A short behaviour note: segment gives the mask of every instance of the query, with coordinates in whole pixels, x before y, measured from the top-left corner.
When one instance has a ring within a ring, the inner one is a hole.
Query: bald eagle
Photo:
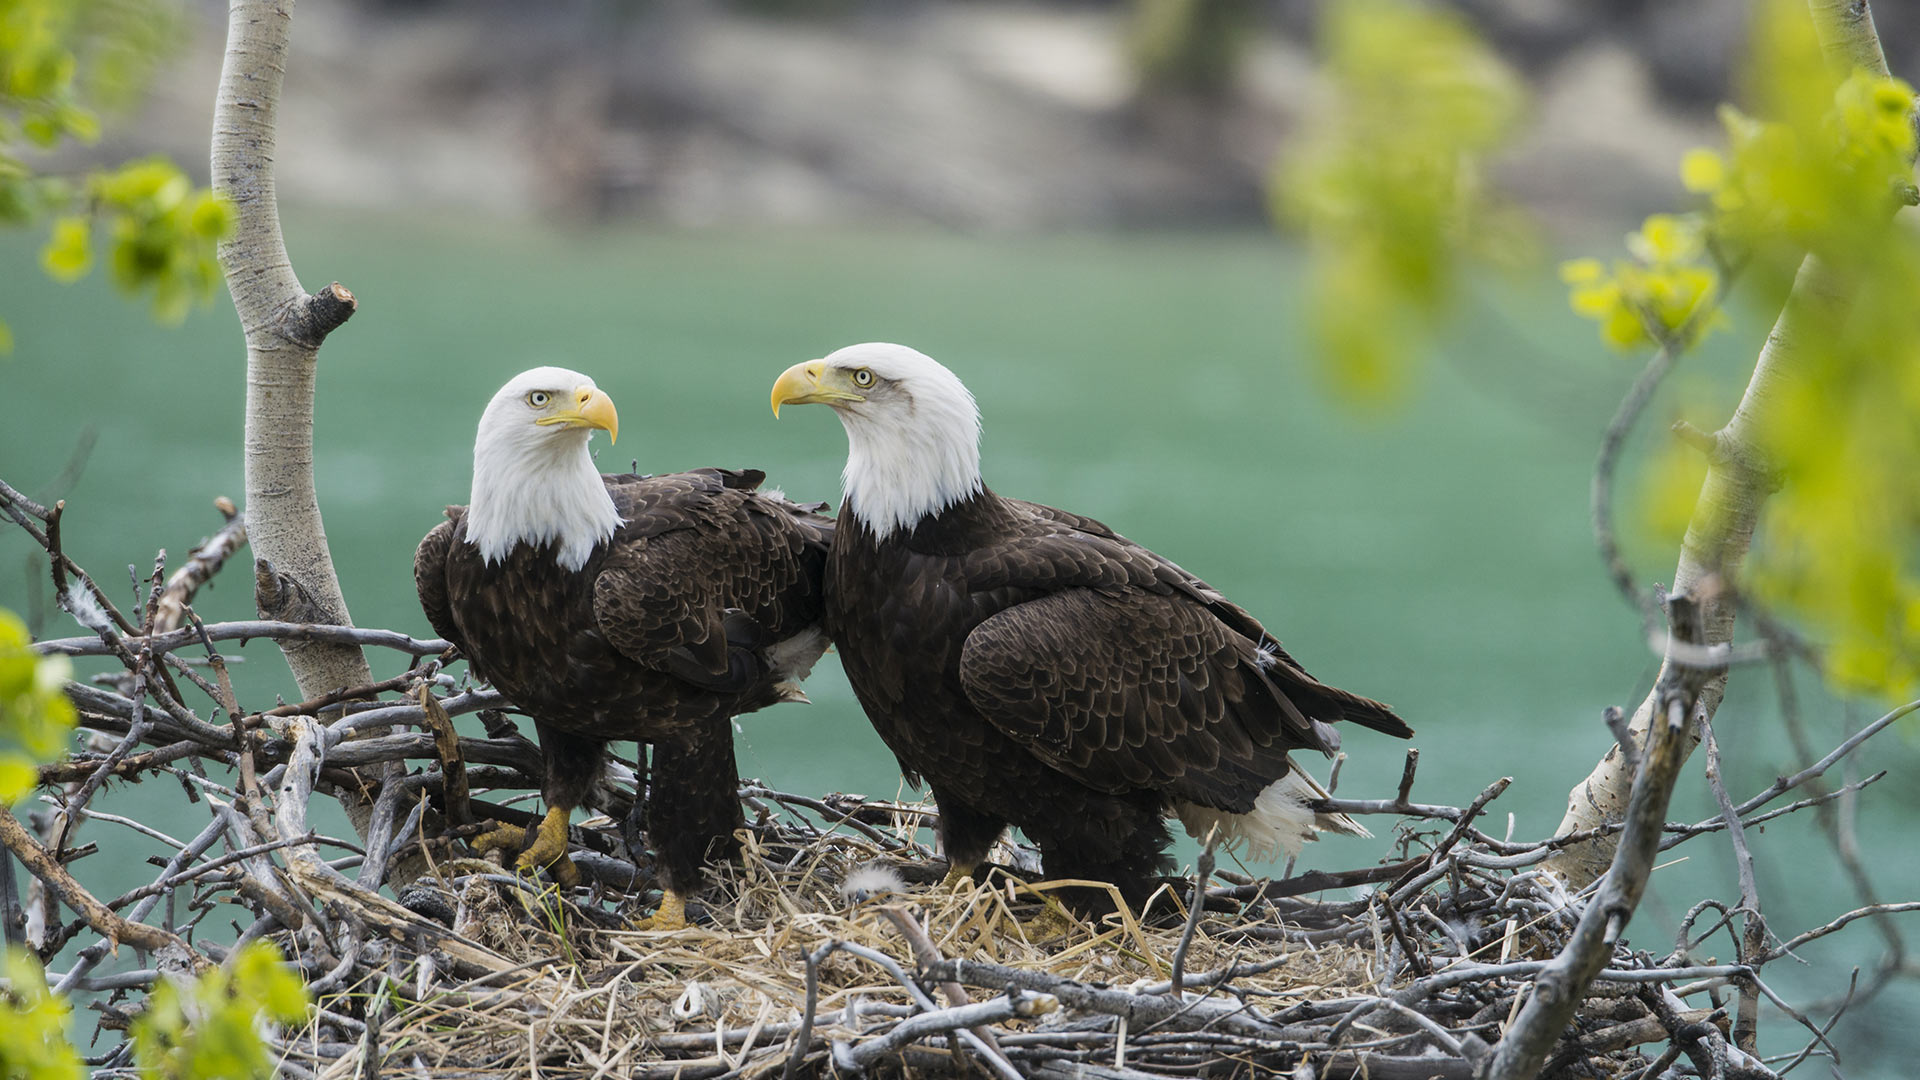
[[[825,402],[836,411],[849,438],[843,498],[827,575],[827,623],[856,696],[909,779],[932,789],[952,882],[977,872],[992,844],[1010,823],[1038,844],[1047,877],[1109,881],[1137,908],[1169,866],[1168,814],[1198,837],[1218,828],[1222,842],[1261,857],[1296,852],[1321,829],[1366,835],[1351,818],[1311,810],[1324,791],[1287,757],[1293,749],[1333,752],[1339,743],[1331,722],[1346,720],[1404,739],[1413,731],[1386,706],[1321,683],[1308,674],[1255,618],[1184,569],[1088,517],[998,495],[984,485],[979,468],[979,414],[972,395],[951,371],[912,348],[862,343],[787,369],[772,387],[772,405]],[[1098,894],[1076,896],[1081,906],[1102,907]]]
[[[706,469],[661,476],[601,475],[587,447],[594,429],[617,438],[616,408],[590,377],[545,366],[517,375],[493,396],[478,424],[470,504],[456,508],[420,542],[415,559],[415,584],[429,622],[483,676],[534,720],[545,763],[546,816],[536,831],[507,828],[481,838],[478,847],[521,847],[520,868],[549,867],[563,881],[574,877],[565,853],[568,816],[602,775],[608,741],[632,739],[652,745],[651,778],[644,801],[645,825],[666,894],[653,927],[684,926],[684,902],[707,859],[737,856],[734,830],[742,824],[730,718],[782,701],[805,700],[798,686],[824,650],[822,581],[832,521],[779,495],[757,492],[763,473]]]

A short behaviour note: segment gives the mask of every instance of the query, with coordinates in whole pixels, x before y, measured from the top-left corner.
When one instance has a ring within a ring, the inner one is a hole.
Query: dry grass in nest
[[[1184,925],[1144,925],[1126,913],[1095,922],[1071,917],[1006,880],[957,891],[930,883],[859,902],[842,897],[848,875],[866,866],[900,866],[911,842],[878,843],[879,832],[792,831],[764,823],[748,832],[745,858],[707,893],[707,919],[678,932],[640,932],[595,926],[553,890],[508,886],[481,874],[449,882],[458,898],[457,933],[522,966],[517,971],[409,1000],[406,972],[352,992],[385,994],[396,1011],[377,1021],[381,1068],[475,1077],[778,1075],[785,1070],[809,1002],[808,957],[835,941],[856,947],[832,952],[817,963],[807,1073],[824,1063],[833,1041],[854,1042],[920,1010],[905,982],[859,949],[888,958],[909,974],[919,965],[901,920],[920,927],[940,957],[1119,989],[1168,980]],[[1260,998],[1263,1011],[1370,990],[1375,985],[1374,948],[1223,939],[1214,931],[1237,925],[1235,915],[1208,915],[1184,955],[1185,972],[1200,973],[1257,965],[1262,971],[1234,979],[1235,992]],[[1071,922],[1068,931],[1040,941],[1026,923],[1049,908]],[[329,1078],[359,1076],[369,1063],[361,1053],[340,1053],[321,1073]],[[947,1043],[935,1039],[916,1063],[937,1066]],[[895,814],[893,836],[909,835],[912,816]],[[1033,1029],[1036,1021],[1018,1019],[999,1031]]]

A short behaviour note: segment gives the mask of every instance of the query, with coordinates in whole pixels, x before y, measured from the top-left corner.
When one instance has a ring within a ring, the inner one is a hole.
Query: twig
[[[98,770],[112,777],[129,777],[148,770],[158,770],[170,763],[202,752],[205,748],[193,740],[180,740],[149,751],[129,755],[109,767],[104,756],[71,758],[42,765],[38,769],[38,783],[44,785],[83,780]]]
[[[11,853],[0,853],[0,940],[9,946],[21,944],[24,940],[26,916],[21,904],[15,870],[15,861]]]
[[[230,500],[223,496],[215,500],[215,505],[227,521],[220,530],[190,552],[188,559],[168,578],[157,600],[154,629],[161,632],[176,628],[186,621],[187,609],[197,591],[221,569],[226,559],[246,544],[245,520]]]
[[[1851,1005],[1858,985],[1860,971],[1856,966],[1851,973],[1847,993],[1826,1024],[1821,1027],[1815,1038],[1811,1039],[1779,1072],[1783,1076],[1790,1072],[1814,1052],[1816,1048],[1826,1042],[1826,1037]]]
[[[65,800],[61,822],[53,847],[56,858],[63,858],[70,833],[78,818],[86,812],[87,805],[111,774],[111,770],[152,730],[144,709],[145,670],[137,670],[134,675],[133,686],[134,715],[127,733],[107,756],[101,767],[85,778],[78,791]],[[143,652],[140,659],[148,659]]]
[[[1484,810],[1485,806],[1504,792],[1512,783],[1512,777],[1502,777],[1487,786],[1465,809],[1449,834],[1429,853],[1424,862],[1430,868],[1438,865],[1440,859],[1458,843],[1469,831],[1472,821]],[[1407,889],[1419,873],[1417,869],[1409,869],[1385,890],[1390,896]]]
[[[445,652],[450,644],[440,639],[418,639],[396,631],[335,625],[262,620],[207,623],[206,631],[214,641],[239,641],[243,644],[251,640],[300,641],[382,647],[416,656],[429,656]],[[125,641],[130,646],[146,645],[156,656],[200,642],[199,634],[192,627],[183,627],[143,638],[136,630],[128,629]],[[38,653],[77,656],[113,655],[115,650],[95,637],[73,637],[37,642],[33,647]]]
[[[458,738],[449,715],[432,692],[431,684],[423,683],[418,692],[418,699],[433,737],[443,780],[442,797],[448,822],[455,826],[470,824],[473,819],[469,796],[465,762],[460,752]]]
[[[1054,995],[1068,1008],[1126,1018],[1132,1027],[1145,1028],[1170,1017],[1193,1004],[1165,995],[1147,995],[1100,988],[1050,974],[999,965],[949,959],[922,971],[923,978],[950,979],[969,985],[989,987],[1004,991],[1034,990]],[[1249,1016],[1241,1005],[1208,1001],[1191,1010],[1183,1023],[1195,1028],[1215,1025],[1227,1031],[1262,1038],[1286,1038],[1286,1029]]]
[[[111,911],[73,878],[28,832],[6,807],[0,805],[0,844],[4,844],[31,874],[43,881],[69,907],[77,912],[110,942],[123,942],[150,952],[168,951],[185,959],[197,969],[208,963],[175,934],[160,928],[127,920]]]
[[[1766,963],[1790,954],[1803,945],[1832,933],[1861,918],[1920,910],[1920,900],[1907,902],[1875,904],[1850,911],[1821,926],[1804,932],[1783,942],[1756,958],[1757,963]]]
[[[981,1003],[956,1006],[921,1014],[903,1020],[884,1035],[861,1043],[853,1048],[849,1056],[862,1071],[908,1044],[931,1035],[975,1028],[1016,1018],[1034,1018],[1057,1010],[1060,1002],[1048,995],[1026,991],[1016,991]],[[1023,1080],[1022,1074],[1003,1059],[995,1063],[997,1072],[1011,1080]]]
[[[1636,907],[1652,870],[1666,809],[1686,751],[1686,725],[1708,674],[1696,668],[1669,667],[1660,696],[1665,721],[1651,729],[1649,746],[1629,802],[1627,821],[1610,870],[1601,882],[1597,895],[1589,901],[1567,946],[1537,978],[1532,996],[1497,1046],[1487,1072],[1488,1080],[1529,1080],[1537,1074],[1579,1003],[1581,992],[1606,963],[1613,946]],[[1698,642],[1703,632],[1698,605],[1686,596],[1674,596],[1667,604],[1675,638]]]
[[[1657,631],[1661,615],[1654,599],[1635,584],[1633,573],[1621,554],[1612,523],[1612,490],[1614,474],[1627,435],[1638,421],[1660,384],[1672,370],[1678,354],[1674,346],[1664,343],[1652,356],[1621,402],[1602,437],[1590,485],[1590,518],[1596,544],[1609,579],[1635,609],[1648,633]]]
[[[1215,869],[1215,850],[1219,840],[1219,830],[1217,826],[1209,831],[1204,848],[1196,863],[1194,886],[1188,905],[1188,912],[1181,936],[1171,959],[1169,978],[1171,995],[1182,998],[1186,959],[1203,913],[1208,881]],[[1411,780],[1411,765],[1418,757],[1410,750],[1409,755],[1408,779]]]
[[[795,1080],[800,1064],[811,1048],[813,1024],[818,1004],[818,969],[821,962],[840,946],[841,942],[834,939],[805,955],[805,995],[799,1028],[782,1074],[782,1080]]]
[[[1743,928],[1739,943],[1738,960],[1758,970],[1766,945],[1766,926],[1762,913],[1751,853],[1743,826],[1722,779],[1720,754],[1710,721],[1703,718],[1702,726],[1707,762],[1705,772],[1712,792],[1727,825],[1728,838],[1734,852],[1740,893],[1739,908],[1744,914]],[[1743,1053],[1754,1054],[1757,1037],[1759,994],[1751,979],[1735,980],[1741,996],[1733,1031],[1733,1042]]]
[[[1782,794],[1824,774],[1827,770],[1850,754],[1868,739],[1900,719],[1920,709],[1920,699],[1897,707],[1852,735],[1816,763],[1790,776],[1777,779],[1774,784],[1741,804],[1737,809],[1741,815],[1747,814]]]

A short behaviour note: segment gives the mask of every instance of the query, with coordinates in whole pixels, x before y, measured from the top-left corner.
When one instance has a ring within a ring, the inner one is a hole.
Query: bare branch
[[[47,884],[65,904],[72,908],[111,943],[124,943],[152,952],[164,951],[197,967],[205,967],[207,962],[176,935],[163,929],[125,919],[110,910],[74,879],[59,862],[36,841],[6,807],[0,805],[0,840],[34,876]]]
[[[1609,871],[1585,909],[1569,943],[1537,978],[1534,992],[1496,1048],[1487,1075],[1490,1080],[1529,1080],[1536,1076],[1579,1003],[1584,988],[1604,966],[1640,899],[1656,858],[1667,806],[1687,752],[1687,722],[1699,707],[1705,684],[1713,675],[1699,669],[1669,666],[1656,688],[1665,720],[1654,729],[1629,803],[1626,824]],[[1675,637],[1697,642],[1704,632],[1699,607],[1687,596],[1674,596],[1667,604]]]
[[[288,642],[308,642],[388,648],[415,656],[427,656],[444,652],[450,644],[440,639],[417,639],[395,631],[324,624],[298,623],[258,620],[206,624],[205,632],[213,642],[265,639]],[[55,653],[72,656],[93,656],[116,655],[116,648],[97,637],[75,637],[38,642],[32,647],[42,654]],[[148,647],[156,656],[201,642],[200,632],[189,626],[146,638],[135,635],[121,639],[128,648]],[[370,675],[359,682],[338,685],[359,685],[372,682]],[[329,687],[310,696],[317,697],[338,687]]]
[[[157,602],[153,629],[158,633],[173,629],[185,623],[187,609],[197,591],[221,569],[226,559],[246,544],[245,520],[229,500],[222,496],[215,504],[227,520],[220,530],[190,553],[187,561],[168,578]]]

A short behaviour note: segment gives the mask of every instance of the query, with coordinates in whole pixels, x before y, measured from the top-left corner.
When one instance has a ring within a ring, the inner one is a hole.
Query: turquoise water
[[[1174,558],[1258,614],[1320,678],[1393,703],[1420,732],[1420,800],[1461,804],[1502,774],[1516,781],[1493,809],[1496,831],[1543,836],[1558,823],[1567,790],[1607,746],[1601,707],[1637,703],[1654,671],[1630,613],[1600,575],[1585,517],[1593,447],[1635,364],[1606,356],[1556,293],[1488,288],[1394,411],[1361,415],[1331,400],[1303,358],[1297,261],[1264,234],[990,237],[936,234],[574,232],[499,224],[295,215],[289,245],[309,288],[337,277],[361,298],[361,311],[322,351],[315,464],[326,525],[355,622],[428,634],[410,583],[411,550],[448,502],[465,502],[473,427],[492,390],[520,369],[552,362],[589,372],[620,406],[623,438],[602,465],[656,472],[702,465],[757,466],[798,499],[836,499],[845,439],[827,409],[769,415],[766,390],[783,367],[858,340],[902,340],[948,363],[978,395],[985,417],[984,472],[996,490],[1091,514]],[[157,329],[98,282],[62,288],[36,276],[28,244],[0,247],[0,313],[15,327],[17,353],[0,364],[0,477],[32,494],[67,497],[68,551],[123,597],[128,563],[147,571],[158,546],[179,556],[218,523],[213,496],[239,496],[243,352],[226,298],[177,329]],[[741,719],[741,769],[781,788],[892,794],[898,773],[829,660],[807,685],[815,705],[779,707]],[[1790,818],[1761,837],[1763,898],[1776,930],[1792,934],[1855,905],[1811,818]],[[1739,672],[1719,723],[1736,798],[1792,767],[1763,676]],[[1735,896],[1730,854],[1710,839],[1679,849],[1688,860],[1662,871],[1632,938],[1664,952],[1675,920],[1699,895]],[[1781,989],[1805,998],[1838,991],[1876,938],[1864,927],[1776,972]],[[1726,334],[1692,364],[1682,396],[1726,409],[1756,341]],[[1342,794],[1387,798],[1402,766],[1400,743],[1352,731]],[[1838,1029],[1856,1064],[1920,1046],[1892,1021],[1912,999],[1887,997]],[[0,530],[0,605],[33,611],[49,591],[23,534]],[[1866,850],[1904,852],[1912,785],[1881,784],[1861,805]],[[155,781],[110,793],[111,802],[190,834],[205,812]],[[239,689],[249,709],[294,692],[275,651],[248,647]],[[1310,850],[1302,864],[1342,869],[1378,858],[1386,842],[1335,838]],[[1809,719],[1824,746],[1877,709],[1844,710],[1803,685]],[[231,571],[198,605],[208,619],[251,616],[247,579]],[[112,853],[77,864],[80,876],[108,894],[135,883],[145,866],[112,867]],[[1713,812],[1696,767],[1669,816],[1697,821]],[[1873,766],[1912,776],[1913,746],[1893,735],[1872,751]],[[1672,545],[1642,542],[1634,550],[1646,581],[1671,573]],[[1920,867],[1885,866],[1884,893],[1920,896]],[[88,432],[96,440],[76,483],[51,488]],[[395,674],[404,661],[375,653],[376,675]],[[110,826],[91,826],[87,837],[120,848]],[[78,632],[56,609],[45,633]],[[1663,429],[1673,413],[1657,403],[1648,428]],[[1788,1020],[1767,1022],[1785,1046]]]

